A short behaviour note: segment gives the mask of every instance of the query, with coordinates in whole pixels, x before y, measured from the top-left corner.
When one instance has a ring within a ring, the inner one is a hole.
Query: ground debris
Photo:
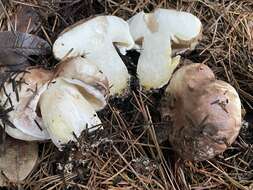
[[[144,95],[139,90],[134,83],[135,88],[129,97],[124,101],[115,102],[99,114],[103,122],[104,130],[96,134],[88,135],[84,133],[80,141],[76,144],[70,143],[63,152],[58,152],[52,144],[48,143],[40,145],[39,165],[19,188],[28,189],[99,189],[171,189],[175,190],[194,189],[248,189],[252,188],[253,149],[251,123],[243,128],[235,143],[223,154],[211,160],[196,163],[179,161],[167,142],[159,146],[160,138],[156,136],[157,128],[166,124],[162,122],[160,112],[156,107],[161,98],[162,92],[157,96],[151,93]],[[72,1],[60,0],[56,1],[48,0],[10,0],[4,1],[4,8],[0,3],[0,30],[13,30],[8,25],[11,13],[15,12],[15,7],[25,4],[36,10],[41,19],[41,25],[35,33],[52,44],[63,29],[79,20],[102,14],[115,15],[127,19],[138,12],[143,10],[149,12],[157,7],[172,8],[179,10],[185,10],[194,14],[200,18],[203,23],[203,38],[193,52],[184,54],[184,58],[195,62],[208,64],[219,78],[228,82],[236,88],[240,95],[245,110],[249,112],[253,110],[253,69],[252,65],[253,57],[252,51],[251,36],[249,30],[253,9],[253,2],[248,0],[238,0],[232,1],[228,0],[218,1],[207,0],[201,1],[192,1],[180,0],[176,1],[154,0],[147,1],[141,0],[108,0],[104,1],[98,0],[78,0]],[[52,67],[58,62],[48,55],[45,62],[37,61],[34,65],[43,64],[47,67]],[[136,64],[134,55],[130,61],[126,63],[131,70],[131,74],[135,75]],[[6,113],[1,108],[0,117]]]

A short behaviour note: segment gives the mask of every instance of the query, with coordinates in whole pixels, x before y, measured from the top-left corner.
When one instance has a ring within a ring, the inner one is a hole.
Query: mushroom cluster
[[[9,113],[9,120],[12,125],[6,125],[5,129],[8,134],[15,138],[28,141],[39,140],[44,140],[51,139],[57,147],[61,149],[63,145],[75,140],[75,136],[79,137],[83,130],[88,129],[91,131],[99,127],[102,123],[95,112],[105,107],[109,88],[107,78],[101,73],[96,65],[88,59],[80,57],[77,57],[60,62],[54,72],[41,69],[34,69],[28,70],[24,73],[20,73],[16,78],[19,84],[15,90],[11,82],[6,82],[4,89],[1,93],[1,99],[7,107],[13,107],[13,111]]]
[[[54,70],[48,71],[41,69],[31,69],[19,74],[15,79],[20,84],[19,87],[14,89],[11,81],[5,83],[1,95],[1,102],[5,107],[9,107],[13,109],[9,115],[9,125],[5,127],[6,132],[11,136],[18,139],[31,141],[36,140],[44,140],[51,139],[56,146],[60,149],[70,141],[75,141],[80,135],[83,130],[87,129],[91,131],[101,127],[101,121],[98,117],[96,112],[102,109],[106,106],[109,95],[124,95],[128,90],[128,83],[130,76],[125,65],[117,52],[116,47],[123,54],[134,46],[134,42],[130,33],[128,23],[119,17],[113,16],[98,16],[89,20],[79,22],[68,28],[60,34],[53,46],[53,55],[60,61]]]
[[[99,16],[86,20],[80,21],[64,30],[58,37],[53,45],[53,55],[60,61],[52,72],[41,69],[32,69],[17,76],[20,85],[17,94],[11,82],[5,83],[5,87],[1,94],[1,103],[14,109],[9,115],[10,126],[5,126],[6,133],[15,138],[30,141],[51,139],[60,150],[68,141],[75,141],[80,135],[83,130],[93,131],[103,125],[96,112],[106,107],[108,96],[125,96],[129,90],[129,83],[130,75],[118,52],[124,55],[129,49],[135,49],[140,52],[137,68],[137,74],[141,87],[145,90],[157,89],[163,87],[170,81],[163,99],[161,112],[164,117],[169,117],[173,122],[173,126],[168,128],[170,132],[169,139],[172,145],[182,158],[193,160],[202,160],[211,158],[217,154],[223,152],[235,139],[240,129],[241,115],[240,99],[234,88],[225,82],[216,80],[214,74],[207,66],[200,64],[195,64],[182,67],[174,75],[173,73],[180,62],[180,53],[185,51],[194,49],[201,37],[202,25],[197,17],[189,13],[175,10],[158,9],[151,13],[139,12],[127,21],[115,16]]]

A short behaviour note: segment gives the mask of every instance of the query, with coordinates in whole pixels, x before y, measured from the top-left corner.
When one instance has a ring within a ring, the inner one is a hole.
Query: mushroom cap
[[[102,124],[96,113],[93,107],[85,98],[75,85],[66,82],[60,78],[58,78],[52,82],[47,90],[41,95],[40,104],[41,112],[44,124],[54,144],[60,149],[66,144],[70,141],[76,141],[74,134],[79,137],[82,131],[89,128],[89,132],[93,131],[99,127],[97,126]]]
[[[157,9],[152,13],[144,13],[143,11],[137,14],[128,20],[130,31],[134,41],[138,41],[150,34],[159,33],[166,33],[170,34],[170,39],[175,43],[183,45],[188,45],[193,48],[194,46],[201,36],[202,29],[202,25],[199,19],[195,16],[188,12],[180,11],[169,9]]]
[[[6,126],[6,131],[9,135],[22,140],[44,140],[50,138],[47,132],[44,128],[41,117],[37,114],[38,108],[38,104],[40,96],[46,89],[48,81],[52,78],[52,73],[43,69],[39,68],[40,69],[32,69],[24,73],[20,73],[16,78],[16,81],[19,81],[20,87],[17,82],[17,87],[18,95],[19,99],[17,99],[15,91],[11,83],[5,83],[6,94],[8,94],[10,98],[11,102],[6,99],[8,99],[4,92],[1,92],[1,98],[3,103],[7,101],[6,107],[10,107],[13,105],[14,110],[9,113],[9,119],[12,124],[17,128],[15,129],[11,129],[11,126]]]
[[[197,90],[202,86],[203,86],[214,81],[215,81],[215,76],[213,72],[207,65],[196,63],[193,64],[185,65],[176,71],[170,81],[170,82],[165,91],[165,96],[162,101],[161,108],[161,113],[163,118],[171,117],[170,116],[170,111],[169,111],[171,107],[174,107],[175,103],[179,98],[183,100],[188,100],[188,97],[192,97],[196,96],[195,93],[199,93]]]
[[[143,12],[145,11],[141,11],[133,16],[127,21],[129,25],[130,32],[132,36],[134,41],[139,45],[142,45],[144,37],[145,36],[152,34],[152,28],[157,28],[157,23],[156,21],[152,22],[150,21],[150,23],[148,26],[146,16],[148,14]],[[151,27],[153,26],[149,26],[153,24],[155,26]]]
[[[121,52],[121,53],[125,53],[126,50],[130,49],[134,46],[134,42],[130,34],[129,27],[127,23],[122,19],[118,17],[114,16],[98,16],[94,18],[87,21],[82,21],[71,26],[58,37],[53,46],[53,50],[54,56],[58,59],[68,58],[73,57],[80,56],[84,56],[94,62],[99,68],[107,77],[111,87],[110,94],[114,95],[118,94],[122,94],[128,86],[129,76],[127,69],[117,52],[114,46],[115,44]]]
[[[162,9],[157,9],[152,13],[144,13],[143,11],[137,14],[128,20],[130,31],[134,40],[140,47],[140,56],[137,67],[137,73],[142,87],[147,90],[160,88],[166,84],[170,79],[174,70],[180,62],[180,56],[172,57],[172,47],[173,43],[177,45],[178,48],[194,48],[198,41],[201,35],[202,25],[198,18],[191,14],[186,12],[182,12],[174,10]]]
[[[27,134],[16,128],[11,127],[9,126],[5,126],[5,132],[10,136],[16,139],[27,141],[35,141],[44,140],[44,139],[32,136]]]
[[[169,140],[174,149],[183,159],[199,161],[209,159],[225,151],[228,146],[232,144],[238,135],[241,125],[241,104],[240,99],[235,89],[229,84],[223,81],[214,80],[214,75],[208,67],[201,64],[192,64],[179,69],[172,78],[167,90],[166,105],[162,108],[163,116],[169,116],[173,124],[170,129]]]
[[[154,17],[158,20],[159,24],[159,30],[164,31],[169,30],[171,33],[171,38],[174,43],[178,44],[187,45],[193,48],[197,43],[197,42],[201,36],[202,29],[202,25],[200,21],[197,17],[190,13],[186,12],[173,10],[163,9],[159,9],[154,12]],[[153,16],[148,16],[152,19]]]
[[[203,86],[214,81],[215,81],[215,76],[212,70],[206,65],[198,63],[193,63],[195,64],[186,65],[177,70],[173,75],[169,84],[167,88],[166,89],[166,93],[173,94],[171,95],[179,97],[183,95],[186,97],[190,95],[185,93],[188,92],[192,93],[196,91],[192,91],[186,89],[197,89],[201,86]]]
[[[72,58],[71,58],[61,61],[58,65],[56,69],[56,77],[61,77],[67,82],[72,84],[77,85],[80,91],[83,95],[94,108],[97,111],[103,109],[107,103],[106,100],[109,93],[109,84],[107,78],[98,68],[93,62],[86,58],[84,58],[80,56]]]
[[[130,34],[128,24],[122,19],[118,17],[114,16],[98,16],[87,21],[86,20],[82,20],[64,30],[58,37],[56,41],[54,42],[53,46],[53,50],[54,56],[58,59],[62,59],[68,57],[72,57],[84,55],[87,55],[95,51],[100,49],[102,44],[107,43],[116,43],[119,48],[124,49],[131,49],[134,44],[134,42]]]

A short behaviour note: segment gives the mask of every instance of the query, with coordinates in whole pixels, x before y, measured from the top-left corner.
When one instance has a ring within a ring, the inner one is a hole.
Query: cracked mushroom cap
[[[172,45],[185,48],[193,49],[197,43],[201,35],[202,26],[200,20],[190,13],[173,10],[162,9],[158,9],[151,13],[144,13],[143,11],[130,18],[128,22],[129,24],[131,34],[135,42],[141,47],[140,56],[137,67],[137,72],[141,85],[145,90],[160,88],[168,82],[174,70],[180,62],[180,56],[172,57]]]
[[[183,159],[199,161],[213,158],[214,156],[223,152],[232,144],[238,135],[241,125],[241,103],[237,92],[231,85],[223,81],[218,80],[214,80],[213,75],[208,67],[202,64],[193,64],[180,68],[175,74],[175,78],[173,76],[167,89],[167,95],[165,98],[167,101],[162,110],[163,115],[169,115],[173,124],[170,129],[169,140],[174,149]]]
[[[24,73],[20,73],[15,79],[16,83],[16,87],[13,88],[13,82],[7,82],[3,85],[5,85],[6,94],[3,90],[1,93],[1,97],[2,103],[8,102],[4,105],[8,108],[13,106],[13,111],[9,112],[9,121],[15,126],[5,126],[6,132],[11,136],[18,139],[31,141],[32,140],[44,140],[49,139],[49,136],[43,125],[41,117],[39,113],[38,106],[39,99],[41,94],[46,90],[48,82],[51,78],[53,76],[52,73],[43,69],[39,68],[40,69],[31,69]],[[9,98],[5,95],[9,95]]]
[[[129,78],[129,74],[125,65],[118,54],[114,46],[115,44],[121,52],[121,53],[125,53],[125,51],[132,48],[134,44],[134,42],[130,34],[129,27],[127,23],[122,19],[118,17],[114,16],[98,16],[87,21],[81,21],[68,28],[59,35],[53,46],[53,50],[54,56],[58,59],[68,58],[73,57],[80,56],[84,56],[92,61],[97,64],[100,70],[107,76],[109,83],[111,87],[110,92],[111,95],[122,94],[127,89],[128,85]]]
[[[174,95],[175,96],[183,96],[183,95],[187,96],[189,95],[184,93],[186,92],[192,93],[196,92],[194,90],[190,91],[186,91],[186,89],[197,89],[201,86],[205,85],[212,82],[216,80],[215,76],[213,72],[208,66],[203,64],[195,63],[196,64],[191,64],[183,66],[174,73],[170,83],[167,88],[166,91],[167,92]]]
[[[45,126],[54,144],[61,150],[64,145],[71,141],[76,141],[76,137],[80,136],[82,131],[88,129],[89,132],[93,131],[98,128],[101,123],[100,119],[99,119],[93,106],[87,101],[83,95],[76,86],[67,82],[63,78],[58,78],[52,82],[48,88],[41,96],[40,103],[40,107],[43,120]]]
[[[96,111],[98,111],[102,109],[106,106],[107,102],[107,98],[109,94],[109,84],[107,78],[98,68],[95,63],[94,63],[90,60],[89,59],[78,56],[79,57],[69,58],[59,63],[56,69],[56,77],[60,77],[70,84],[76,85],[79,90],[83,95],[88,102],[93,106]]]

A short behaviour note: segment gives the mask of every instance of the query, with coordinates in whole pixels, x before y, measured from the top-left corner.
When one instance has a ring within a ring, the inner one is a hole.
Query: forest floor
[[[176,9],[190,12],[197,16],[203,22],[203,37],[195,50],[184,55],[182,59],[187,59],[197,63],[204,63],[211,67],[218,79],[225,80],[235,87],[240,96],[243,106],[245,121],[236,142],[223,153],[210,160],[201,162],[193,162],[180,160],[167,142],[159,144],[158,139],[159,127],[169,127],[161,121],[158,107],[164,90],[143,94],[136,86],[136,76],[131,82],[132,90],[129,95],[123,99],[117,98],[110,100],[109,105],[99,115],[103,122],[104,130],[91,138],[89,134],[83,134],[81,141],[82,146],[78,147],[74,144],[70,144],[63,152],[59,152],[52,143],[40,143],[39,161],[33,171],[22,184],[19,184],[18,189],[43,189],[47,190],[74,189],[109,189],[113,190],[142,189],[166,189],[179,190],[226,189],[231,190],[236,189],[253,190],[253,42],[253,0],[221,0],[217,1],[207,0],[181,0],[175,1],[159,0],[29,0],[0,0],[0,31],[7,31],[15,30],[20,27],[46,40],[52,45],[61,31],[77,21],[96,15],[114,15],[127,19],[142,10],[149,12],[159,7]],[[130,51],[126,56],[122,56],[131,74],[135,75],[138,54]],[[57,62],[51,54],[37,64],[49,68],[53,67]],[[25,14],[29,14],[32,19],[28,22],[21,19],[25,8],[27,9]],[[9,189],[15,189],[16,185],[10,184]]]

